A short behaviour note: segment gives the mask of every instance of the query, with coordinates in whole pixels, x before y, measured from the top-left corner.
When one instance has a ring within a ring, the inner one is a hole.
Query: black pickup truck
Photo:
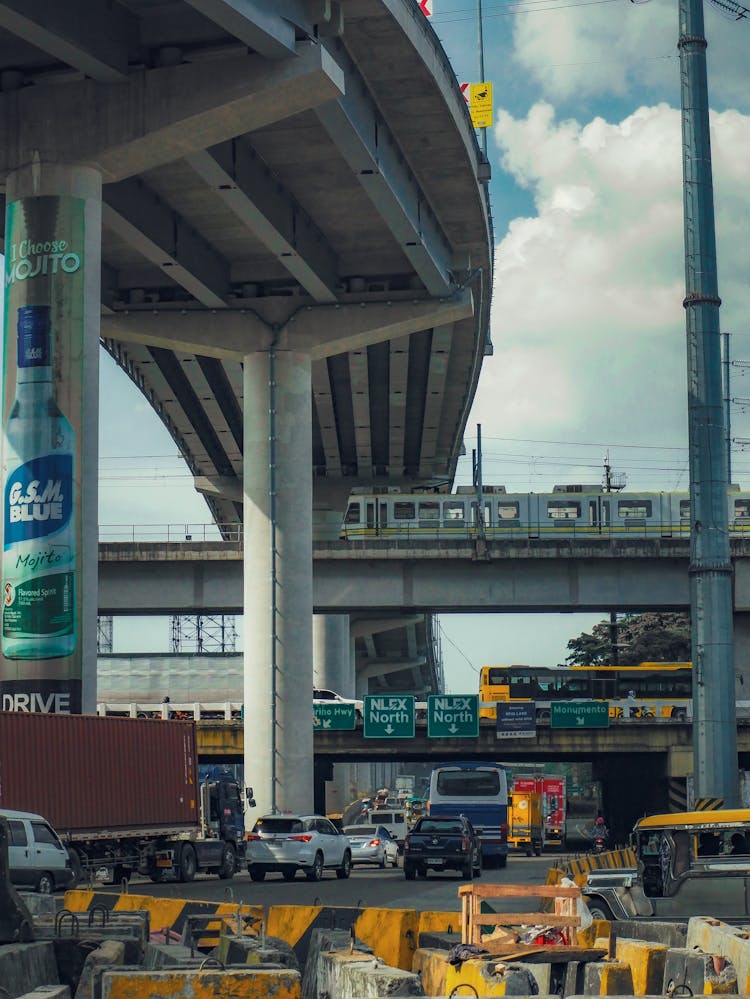
[[[477,835],[470,821],[464,816],[441,816],[433,818],[424,815],[416,823],[405,839],[403,849],[404,860],[403,865],[404,875],[407,880],[413,880],[417,875],[426,877],[429,870],[442,871],[451,869],[458,870],[463,878],[467,880],[481,876],[482,870],[481,846]]]

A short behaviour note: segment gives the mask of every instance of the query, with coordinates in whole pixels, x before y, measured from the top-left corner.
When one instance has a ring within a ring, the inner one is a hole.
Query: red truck
[[[106,879],[118,884],[136,871],[158,882],[168,875],[190,882],[198,871],[210,872],[228,880],[245,860],[244,806],[240,788],[234,778],[220,775],[199,783],[195,722],[19,712],[0,712],[0,808],[41,813],[55,828],[68,849],[77,877]],[[245,792],[249,808],[255,805],[250,787]]]
[[[566,793],[566,779],[564,775],[542,775],[518,776],[513,780],[513,792],[521,792],[539,800],[541,804],[541,849],[548,847],[561,847],[565,845]]]

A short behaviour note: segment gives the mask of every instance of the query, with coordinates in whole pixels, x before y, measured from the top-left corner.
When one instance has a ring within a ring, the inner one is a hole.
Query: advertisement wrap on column
[[[84,304],[84,200],[71,197],[44,196],[24,198],[8,203],[6,217],[2,430],[3,547],[2,552],[2,619],[0,669],[0,705],[1,709],[63,713],[81,711],[80,588],[77,554],[81,549],[81,452]]]

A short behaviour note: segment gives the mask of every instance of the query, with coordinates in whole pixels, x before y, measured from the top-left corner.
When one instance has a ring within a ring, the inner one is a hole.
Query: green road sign
[[[356,726],[356,714],[355,705],[332,702],[327,704],[314,704],[313,722],[315,730],[354,730]]]
[[[399,695],[364,695],[364,721],[363,734],[364,738],[413,738],[415,733],[415,695]]]
[[[551,728],[609,728],[609,702],[600,701],[588,702],[564,701],[562,702],[552,702],[550,717]]]
[[[428,700],[427,729],[428,737],[442,738],[461,737],[476,738],[479,734],[479,716],[478,695],[429,695]]]

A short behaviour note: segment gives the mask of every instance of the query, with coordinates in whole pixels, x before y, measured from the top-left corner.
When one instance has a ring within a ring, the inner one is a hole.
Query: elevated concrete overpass
[[[494,720],[481,719],[479,739],[428,739],[425,723],[416,722],[414,739],[363,739],[361,727],[353,732],[315,731],[316,799],[324,801],[324,784],[333,763],[396,760],[400,762],[447,762],[463,760],[486,760],[512,764],[542,762],[584,761],[592,764],[593,779],[602,782],[608,820],[612,832],[623,841],[640,815],[670,811],[670,797],[685,800],[685,777],[693,772],[693,739],[691,723],[674,720],[613,720],[608,730],[552,729],[548,723],[538,722],[535,739],[497,739]],[[203,760],[231,762],[242,756],[242,729],[237,723],[202,721],[198,723],[199,752]],[[742,769],[750,768],[750,719],[740,719],[737,726],[738,762]]]
[[[314,547],[314,606],[317,613],[392,613],[513,611],[556,612],[615,610],[685,609],[689,607],[689,541],[681,539],[587,540],[485,542],[480,553],[471,541],[417,541],[375,544],[344,542],[317,543]],[[242,608],[242,545],[218,542],[136,543],[104,543],[99,546],[99,613],[134,614],[213,611],[240,612]],[[750,540],[736,539],[730,543],[734,572],[734,604],[736,613],[750,613]]]
[[[312,688],[312,655],[312,520],[324,527],[353,484],[450,482],[488,341],[492,269],[492,236],[487,187],[489,172],[453,70],[416,0],[173,0],[0,0],[0,170],[8,203],[43,214],[45,197],[75,200],[84,217],[80,314],[69,348],[82,370],[59,374],[60,390],[76,397],[76,459],[82,496],[76,570],[80,650],[60,677],[77,685],[84,709],[92,711],[95,673],[98,339],[149,401],[174,438],[225,537],[242,521],[245,535],[244,612],[255,646],[247,658],[247,688],[269,708],[260,741],[267,749],[255,788],[266,807],[309,807],[311,752],[299,714]],[[15,692],[50,681],[43,668],[9,680]],[[322,648],[346,643],[332,631],[323,635]],[[22,278],[35,276],[28,260]]]

